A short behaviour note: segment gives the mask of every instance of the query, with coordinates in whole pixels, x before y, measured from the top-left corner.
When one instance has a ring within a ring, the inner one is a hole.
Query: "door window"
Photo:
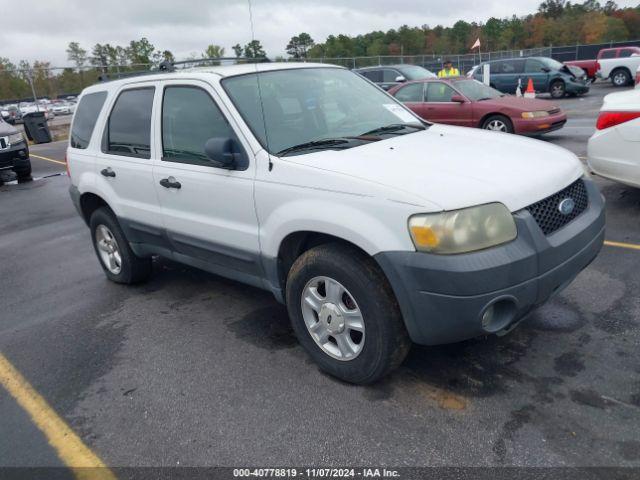
[[[507,60],[499,62],[499,68],[497,73],[508,74],[514,74],[523,73],[524,69],[524,60]]]
[[[601,52],[600,58],[603,59],[611,59],[616,57],[616,50],[605,50]]]
[[[453,95],[457,94],[452,87],[442,82],[431,82],[427,84],[427,102],[437,103],[450,102]]]
[[[98,116],[107,97],[107,92],[97,92],[89,94],[83,96],[78,106],[74,119],[70,137],[70,144],[72,148],[87,149],[96,124]]]
[[[396,82],[396,78],[401,75],[398,71],[394,70],[386,69],[384,70],[383,71],[383,83],[394,83]]]
[[[538,60],[534,59],[527,59],[525,62],[525,72],[528,73],[543,73],[544,64]]]
[[[366,71],[362,72],[362,75],[366,78],[375,83],[381,83],[382,81],[382,72],[379,70],[369,70],[371,71]]]
[[[620,58],[624,58],[631,57],[634,53],[638,53],[632,49],[621,49],[620,52],[619,56]]]
[[[214,101],[208,93],[200,88],[188,86],[173,86],[165,88],[162,106],[162,128],[163,160],[176,162],[197,164],[211,166],[211,162],[205,154],[205,145],[208,140],[215,137],[228,138],[234,136],[233,131],[226,119]]]
[[[126,90],[120,93],[111,112],[105,133],[106,153],[141,158],[150,159],[150,137],[152,106],[155,88],[150,87]]]
[[[410,84],[400,89],[395,95],[396,99],[402,102],[423,102],[424,98],[424,83],[413,83],[415,84]]]

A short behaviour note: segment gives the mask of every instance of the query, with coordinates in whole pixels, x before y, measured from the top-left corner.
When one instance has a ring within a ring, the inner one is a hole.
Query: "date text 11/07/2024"
[[[316,478],[399,478],[400,474],[397,470],[393,470],[384,468],[364,468],[360,469],[346,468],[307,468],[303,469],[289,468],[262,468],[248,469],[233,469],[233,477],[284,478],[293,478],[297,477]]]

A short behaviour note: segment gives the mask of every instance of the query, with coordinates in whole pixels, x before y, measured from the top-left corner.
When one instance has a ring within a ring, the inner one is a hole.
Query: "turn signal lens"
[[[597,122],[596,128],[599,130],[603,130],[635,119],[640,118],[640,112],[601,112]]]
[[[409,220],[409,231],[416,249],[420,251],[438,254],[455,254],[471,252],[488,248],[508,242],[516,238],[517,230],[513,216],[503,204],[493,203],[459,210],[429,214],[421,214],[412,216]]]

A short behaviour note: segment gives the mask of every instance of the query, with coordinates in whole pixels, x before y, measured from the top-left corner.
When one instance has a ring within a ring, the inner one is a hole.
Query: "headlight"
[[[512,215],[502,203],[494,203],[453,211],[430,214],[418,214],[409,218],[409,230],[414,244],[417,250],[437,254],[457,254],[480,250],[508,242],[517,237],[517,229]]]
[[[527,119],[529,119],[544,118],[549,116],[549,113],[546,111],[536,111],[532,112],[523,112],[522,114],[522,118]]]
[[[16,133],[8,136],[8,143],[11,145],[17,144],[25,140],[23,136],[22,133]]]

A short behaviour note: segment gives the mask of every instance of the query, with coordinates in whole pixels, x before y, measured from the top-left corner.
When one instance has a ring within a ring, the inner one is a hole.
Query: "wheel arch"
[[[98,209],[102,207],[106,207],[112,210],[109,204],[100,196],[94,193],[90,192],[86,192],[80,195],[80,208],[83,219],[88,226],[92,214]]]
[[[495,116],[499,116],[504,118],[508,121],[511,126],[512,130],[516,131],[515,130],[515,126],[514,123],[508,114],[506,114],[503,112],[497,111],[493,111],[495,112],[488,113],[483,116],[480,120],[478,126],[478,128],[482,129],[486,121],[490,118]]]

